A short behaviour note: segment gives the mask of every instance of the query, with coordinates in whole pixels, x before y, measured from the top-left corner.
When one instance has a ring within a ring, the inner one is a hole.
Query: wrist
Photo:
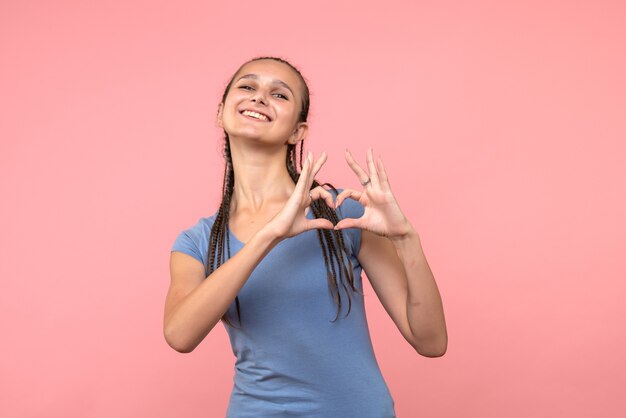
[[[273,247],[285,238],[267,226],[259,230],[256,235],[260,239],[265,242],[269,242]]]
[[[416,251],[421,251],[421,241],[419,236],[415,230],[411,229],[409,232],[399,237],[394,238],[390,238],[396,250],[401,259],[406,257],[407,255],[412,254]]]
[[[392,236],[387,237],[395,244],[400,244],[414,240],[419,240],[419,235],[408,221],[406,221],[406,226],[404,229],[404,231]]]
[[[419,235],[412,227],[409,232],[399,237],[392,239],[391,240],[399,257],[406,269],[411,269],[415,267],[423,258],[423,251],[421,241]]]

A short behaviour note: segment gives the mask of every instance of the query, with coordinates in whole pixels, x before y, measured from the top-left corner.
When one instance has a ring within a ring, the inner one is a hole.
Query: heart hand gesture
[[[317,161],[314,161],[313,154],[309,152],[307,156],[295,188],[291,196],[279,213],[277,213],[265,227],[269,231],[279,239],[289,238],[312,229],[333,229],[334,225],[327,219],[321,218],[309,219],[305,216],[309,213],[311,203],[318,199],[323,199],[331,208],[333,204],[331,193],[319,186],[311,189],[312,184],[315,176],[327,159],[327,155],[323,152]]]
[[[391,190],[386,171],[380,158],[374,161],[373,150],[369,148],[367,154],[367,163],[369,174],[359,166],[347,149],[346,152],[346,159],[349,165],[358,177],[360,182],[364,187],[363,192],[351,189],[346,189],[337,196],[335,206],[339,207],[346,198],[350,198],[359,202],[364,208],[364,214],[359,218],[344,218],[336,225],[334,229],[360,228],[391,239],[401,239],[411,232],[412,227],[400,208]]]

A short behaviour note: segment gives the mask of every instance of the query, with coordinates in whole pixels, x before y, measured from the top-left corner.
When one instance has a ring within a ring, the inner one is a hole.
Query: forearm
[[[417,346],[416,348],[421,354],[434,356],[443,355],[447,346],[447,333],[442,301],[436,282],[424,254],[418,234],[411,227],[411,232],[402,238],[392,239],[399,257],[404,267],[408,282],[407,305],[407,313],[409,324]]]
[[[219,321],[225,313],[258,264],[280,240],[262,230],[256,234],[244,245],[242,249],[213,272],[197,287],[178,303],[166,321],[166,338],[171,346],[181,352],[190,352],[203,340]]]

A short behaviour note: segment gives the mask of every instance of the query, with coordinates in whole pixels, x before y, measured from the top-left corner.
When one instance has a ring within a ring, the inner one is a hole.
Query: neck
[[[293,192],[295,185],[286,168],[286,146],[282,146],[272,149],[246,146],[245,141],[239,141],[230,137],[230,144],[235,180],[231,202],[231,212],[246,211],[258,212],[277,204],[283,204]]]

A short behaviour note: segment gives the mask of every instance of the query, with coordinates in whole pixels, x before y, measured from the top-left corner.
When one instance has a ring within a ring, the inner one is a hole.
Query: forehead
[[[286,64],[272,60],[257,60],[245,64],[238,72],[235,77],[235,81],[236,81],[243,76],[251,74],[256,75],[259,80],[271,82],[274,81],[286,83],[294,93],[298,94],[301,90],[301,83],[299,78],[295,71]]]

